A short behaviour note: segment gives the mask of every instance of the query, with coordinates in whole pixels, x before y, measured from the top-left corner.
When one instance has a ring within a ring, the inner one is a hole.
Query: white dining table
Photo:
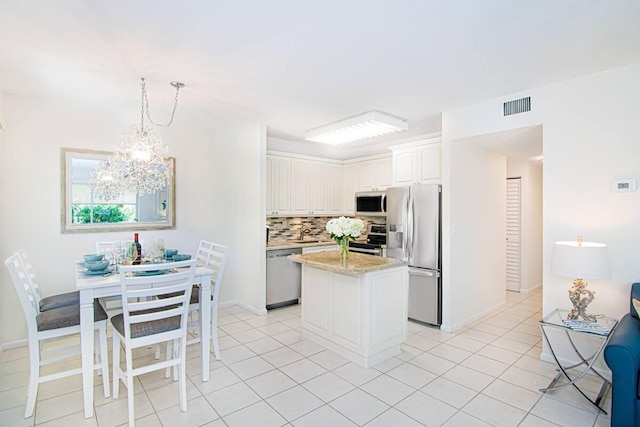
[[[80,304],[81,345],[82,367],[85,418],[93,417],[94,344],[94,299],[104,297],[121,295],[121,291],[119,275],[115,273],[108,275],[88,276],[83,274],[76,264],[76,287],[79,292]],[[211,279],[213,270],[203,267],[197,267],[195,273],[195,284],[199,284],[199,299],[201,306],[199,317],[201,337],[211,337]],[[210,339],[201,339],[202,363],[202,380],[206,382],[209,378],[210,348]]]

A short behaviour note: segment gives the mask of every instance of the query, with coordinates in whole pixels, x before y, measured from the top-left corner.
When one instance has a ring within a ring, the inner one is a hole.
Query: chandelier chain
[[[149,108],[149,103],[146,88],[145,78],[141,78],[142,93],[143,103],[143,114],[146,113],[147,118],[149,122],[156,126],[164,127],[168,127],[172,124],[177,106],[180,87],[185,86],[180,83],[175,83],[176,91],[174,99],[173,109],[169,120],[166,124],[162,124],[156,123],[151,119]],[[144,117],[142,117],[142,126],[144,129],[144,122],[143,124]]]

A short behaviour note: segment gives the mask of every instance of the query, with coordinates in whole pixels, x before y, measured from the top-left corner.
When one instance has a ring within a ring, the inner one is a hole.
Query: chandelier
[[[179,90],[186,85],[180,82],[174,81],[170,83],[176,90],[171,117],[166,124],[154,123],[150,116],[145,80],[141,77],[141,103],[140,126],[132,125],[127,133],[122,136],[117,146],[117,150],[114,156],[101,163],[90,175],[90,183],[93,194],[104,201],[114,200],[129,190],[139,195],[156,193],[167,185],[171,174],[171,163],[168,157],[168,147],[156,134],[152,127],[145,127],[144,121],[145,115],[150,123],[156,126],[169,127],[173,121],[178,102]]]

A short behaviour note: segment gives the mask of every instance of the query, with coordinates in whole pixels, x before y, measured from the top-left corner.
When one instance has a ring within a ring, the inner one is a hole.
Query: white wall
[[[66,99],[43,100],[3,94],[3,111],[7,126],[0,142],[0,195],[3,199],[0,226],[0,257],[3,261],[17,249],[24,249],[31,255],[42,285],[44,295],[75,290],[73,264],[82,254],[95,251],[95,241],[127,236],[131,233],[60,234],[60,147],[66,147],[113,150],[118,138],[138,116],[134,105],[129,111],[114,108],[98,110],[81,105],[71,105]],[[257,124],[239,120],[222,119],[204,114],[190,114],[189,110],[179,106],[174,123],[170,128],[157,131],[170,148],[170,154],[176,158],[176,229],[141,233],[141,238],[150,235],[164,238],[167,245],[194,254],[200,239],[213,240],[231,246],[230,259],[220,293],[221,302],[242,299],[257,312],[265,308],[259,294],[264,292],[264,276],[259,273],[264,267],[264,253],[255,249],[265,241],[259,234],[264,227],[264,206],[260,206],[262,175],[259,166],[265,155],[264,129]],[[8,274],[4,266],[0,271],[0,343],[7,343],[27,337],[23,314]],[[250,214],[243,210],[249,207],[256,210]]]
[[[507,177],[521,177],[521,292],[529,293],[542,286],[542,168],[543,164],[519,161],[507,158]]]
[[[449,215],[443,214],[443,226],[448,223],[447,245],[449,256],[443,256],[443,316],[442,329],[449,331],[457,330],[505,304],[506,270],[506,232],[505,228],[506,214],[506,156],[487,151],[467,140],[458,140],[450,143],[448,168],[450,168],[451,177],[442,193],[449,196]]]
[[[454,169],[446,164],[454,140],[465,137],[542,124],[544,149],[543,248],[543,310],[545,314],[558,307],[569,307],[567,292],[571,279],[555,276],[549,268],[553,241],[573,239],[580,234],[587,240],[608,243],[611,262],[612,276],[609,280],[591,281],[591,286],[596,292],[596,299],[588,309],[592,312],[618,317],[628,312],[630,283],[640,280],[640,214],[640,192],[616,193],[610,191],[609,186],[612,179],[626,177],[640,178],[640,119],[640,64],[635,64],[468,106],[443,113],[443,186],[449,186],[452,193],[443,206],[444,211],[456,209],[452,203],[457,189],[452,187]],[[502,118],[502,102],[523,96],[532,96],[532,112]],[[453,249],[451,223],[443,223],[443,238],[444,258],[450,257],[452,265],[464,261]],[[445,285],[452,288],[469,287],[468,283],[458,282],[453,274],[448,282],[445,274]]]

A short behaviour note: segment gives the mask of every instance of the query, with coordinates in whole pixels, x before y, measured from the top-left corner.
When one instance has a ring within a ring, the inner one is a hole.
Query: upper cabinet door
[[[290,211],[294,214],[306,215],[310,212],[309,193],[311,174],[310,162],[305,160],[291,159],[291,204]]]
[[[273,165],[274,161],[273,156],[267,155],[266,160],[266,215],[272,215],[274,210],[273,197],[274,193],[273,188]]]
[[[439,183],[441,178],[441,144],[432,144],[430,145],[418,147],[417,152],[419,168],[418,171],[418,182],[422,184]]]
[[[275,156],[268,155],[266,161],[266,211],[267,215],[281,215],[290,213],[290,159],[285,157]]]
[[[417,182],[417,150],[413,147],[408,149],[393,151],[393,184],[397,186],[410,185]]]
[[[327,167],[328,180],[327,213],[337,215],[343,213],[344,209],[344,199],[343,195],[344,193],[343,189],[344,177],[344,166],[339,164],[329,164]]]
[[[392,185],[393,170],[393,166],[392,157],[380,159],[375,161],[376,169],[375,167],[376,179],[376,190],[384,190]]]
[[[358,191],[375,191],[384,190],[392,185],[392,175],[393,165],[391,156],[388,157],[355,163],[358,165],[359,175],[358,183],[359,181]]]
[[[358,189],[360,191],[373,191],[376,186],[376,178],[375,161],[366,161],[358,163],[359,176],[358,181],[359,182]]]
[[[359,164],[354,163],[352,164],[348,164],[344,166],[344,213],[350,215],[355,214],[355,194],[359,189]]]
[[[327,171],[327,167],[324,163],[316,162],[311,162],[310,167],[311,174],[310,185],[308,190],[308,194],[310,199],[309,203],[310,207],[309,214],[323,214],[327,213],[328,186]]]
[[[441,143],[439,137],[396,146],[392,147],[393,153],[393,185],[397,186],[410,185],[415,183],[426,184],[437,184],[441,182]]]
[[[290,213],[290,159],[283,157],[275,157],[273,165],[273,209],[278,214],[285,214]]]

